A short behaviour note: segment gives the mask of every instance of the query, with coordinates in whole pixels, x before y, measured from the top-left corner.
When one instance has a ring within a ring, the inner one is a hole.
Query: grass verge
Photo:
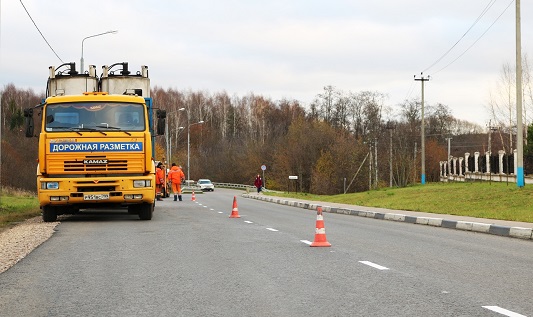
[[[299,199],[383,208],[465,216],[493,219],[526,222],[533,222],[533,186],[529,185],[519,189],[515,184],[495,183],[477,183],[434,183],[403,188],[386,188],[372,191],[328,196],[324,195],[276,193],[272,195]]]
[[[36,193],[26,192],[10,188],[2,188],[0,192],[0,231],[4,230],[17,223],[36,216],[40,216],[39,204],[35,194]]]

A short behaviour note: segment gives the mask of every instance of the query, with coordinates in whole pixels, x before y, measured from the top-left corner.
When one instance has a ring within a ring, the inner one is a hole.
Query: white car
[[[199,179],[197,183],[197,187],[198,185],[202,191],[214,191],[214,186],[210,180],[208,179]]]

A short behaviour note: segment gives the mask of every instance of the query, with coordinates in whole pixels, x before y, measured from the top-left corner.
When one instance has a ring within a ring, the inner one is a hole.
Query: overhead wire
[[[497,0],[489,0],[489,1],[485,7],[480,14],[473,23],[459,39],[460,40],[457,40],[455,44],[451,47],[441,56],[433,63],[423,71],[421,72],[423,73],[427,71],[437,64],[449,54],[458,44],[472,29],[481,19],[486,13],[490,10]],[[408,100],[414,88],[414,81],[407,93],[405,100]],[[449,66],[448,64],[446,67]]]
[[[486,7],[485,7],[481,13],[474,22],[452,47],[449,49],[439,58],[432,64],[424,70],[423,69],[422,73],[426,72],[438,63],[452,51],[458,44],[472,29],[481,19],[488,11],[494,4],[497,0],[490,0]]]
[[[412,93],[414,89],[415,81],[412,81],[412,82],[408,91],[404,100],[408,100]]]
[[[445,69],[454,63],[466,53],[484,36],[500,18],[508,9],[514,1],[515,0],[511,0],[511,1],[503,11],[493,22],[473,43],[462,53],[448,64],[432,74],[433,75],[434,75]]]
[[[20,0],[20,2],[30,19],[40,34],[41,36],[52,51],[61,62],[64,63],[63,61],[58,55],[47,40],[33,19],[23,3],[22,0]]]

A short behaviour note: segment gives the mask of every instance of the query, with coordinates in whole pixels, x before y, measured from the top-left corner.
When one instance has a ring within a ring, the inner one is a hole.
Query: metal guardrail
[[[212,182],[216,189],[217,188],[225,188],[236,189],[240,189],[244,190],[248,192],[252,191],[256,191],[256,187],[252,185],[237,184],[231,183]],[[200,187],[196,185],[191,185],[193,186],[183,186],[182,188],[182,192],[192,192],[193,189],[196,193],[197,191],[201,192]],[[263,187],[262,191],[268,192],[269,190]]]
[[[222,183],[214,182],[212,183],[216,186],[215,187],[225,188],[238,189],[246,190],[247,193],[251,191],[256,191],[256,187],[252,185],[237,184],[229,183]],[[276,191],[272,191],[265,188],[263,188],[262,191],[265,192],[274,192]]]
[[[182,193],[192,193],[194,190],[195,194],[197,193],[203,193],[199,186],[193,185],[194,186],[187,185],[182,187]]]
[[[251,189],[255,189],[255,186],[249,185],[240,184],[226,183],[213,182],[213,183],[215,186],[216,187],[226,188],[239,189],[246,189],[250,190]]]

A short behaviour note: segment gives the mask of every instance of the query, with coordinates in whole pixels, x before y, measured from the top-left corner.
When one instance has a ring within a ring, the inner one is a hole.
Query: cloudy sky
[[[430,104],[443,103],[451,108],[455,117],[485,125],[489,118],[486,107],[500,77],[502,66],[509,62],[514,68],[515,52],[515,3],[509,0],[401,0],[321,0],[193,0],[144,0],[75,0],[0,0],[0,88],[11,82],[21,88],[31,88],[38,92],[44,92],[49,66],[58,66],[64,62],[75,62],[79,68],[83,38],[110,30],[118,30],[117,34],[86,39],[83,46],[84,65],[96,65],[99,73],[102,66],[128,60],[131,71],[140,70],[140,65],[148,65],[152,84],[166,88],[202,90],[212,93],[224,91],[231,95],[243,96],[251,92],[276,100],[284,98],[296,99],[307,105],[329,84],[344,92],[378,91],[388,95],[387,104],[395,110],[404,99],[420,98],[420,81],[414,82],[414,75],[432,76],[426,84],[426,102]],[[522,52],[531,56],[533,35],[533,4],[522,0]],[[54,51],[45,42],[24,9],[24,5],[27,10]],[[462,39],[445,57],[441,57]],[[485,14],[472,26],[486,10]]]

